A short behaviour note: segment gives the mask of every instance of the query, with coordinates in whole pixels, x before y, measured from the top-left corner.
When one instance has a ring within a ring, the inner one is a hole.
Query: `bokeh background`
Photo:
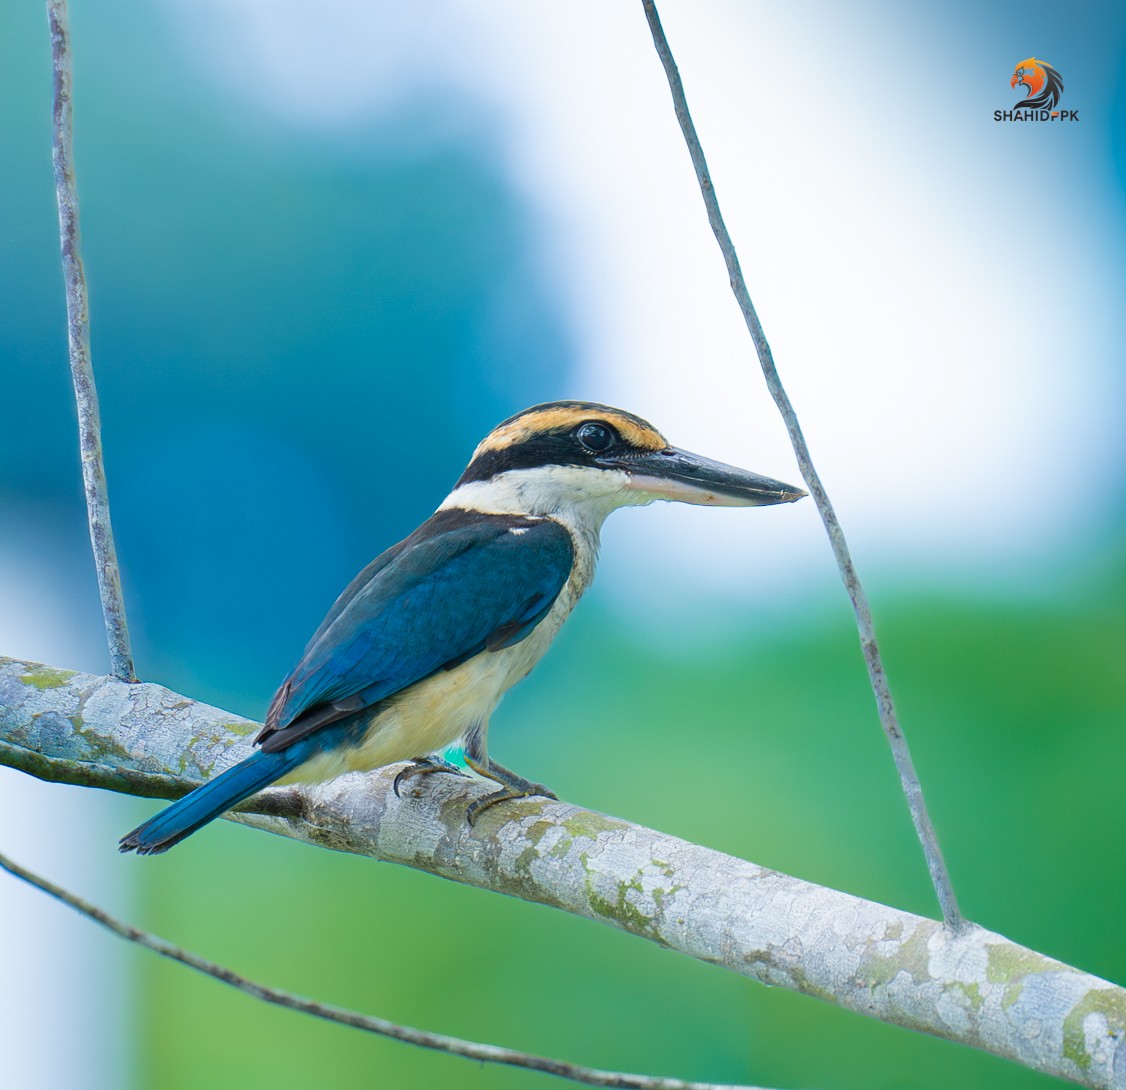
[[[328,605],[355,571],[434,509],[485,431],[524,405],[565,396],[606,400],[651,418],[678,444],[792,481],[797,474],[712,243],[639,4],[246,0],[74,1],[77,159],[108,474],[138,668],[143,678],[257,718]],[[873,600],[894,689],[964,910],[982,924],[1109,979],[1126,982],[1126,516],[1123,355],[1126,11],[1117,4],[1047,5],[746,4],[671,0],[660,5],[753,294]],[[3,849],[144,926],[257,979],[408,1023],[611,1068],[780,1086],[1033,1088],[1050,1081],[1002,1061],[756,984],[561,913],[218,823],[165,858],[118,858],[114,841],[154,804],[39,783],[0,768]],[[850,613],[811,503],[752,512],[668,507],[620,513],[607,524],[600,578],[544,663],[494,717],[496,755],[570,799],[859,895],[933,915],[933,898],[866,684]],[[275,1011],[130,948],[34,893],[0,881],[0,1054],[7,1087],[547,1086],[546,1077],[472,1065]],[[0,652],[78,669],[107,668],[77,467],[49,147],[50,60],[42,5],[5,4],[0,21]],[[1059,68],[1078,124],[998,125],[1015,63],[1033,53]]]

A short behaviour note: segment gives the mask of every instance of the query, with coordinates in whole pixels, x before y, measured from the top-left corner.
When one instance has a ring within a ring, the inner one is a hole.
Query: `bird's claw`
[[[510,800],[536,796],[540,796],[552,800],[557,800],[557,796],[544,785],[513,777],[519,782],[507,782],[498,790],[473,801],[468,807],[466,817],[468,824],[472,827],[484,811],[499,803]]]
[[[415,757],[397,773],[393,781],[393,790],[396,796],[401,798],[400,787],[404,780],[424,775],[440,772],[464,776],[464,772],[457,766],[441,758],[432,756]]]

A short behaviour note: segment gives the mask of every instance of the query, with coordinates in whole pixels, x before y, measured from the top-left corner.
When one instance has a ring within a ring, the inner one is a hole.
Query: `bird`
[[[1014,89],[1019,85],[1026,88],[1024,99],[1019,102],[1019,108],[1054,109],[1057,105],[1064,88],[1062,77],[1053,66],[1034,57],[1029,57],[1016,65],[1009,84]]]
[[[192,791],[120,839],[120,851],[160,854],[271,783],[322,783],[343,773],[407,762],[394,781],[396,795],[405,778],[461,770],[440,755],[459,741],[467,769],[498,786],[466,808],[470,825],[499,802],[553,793],[502,766],[488,753],[489,718],[506,691],[531,671],[593,579],[603,521],[616,508],[665,500],[712,506],[758,506],[793,502],[807,494],[802,489],[673,447],[655,427],[632,413],[594,402],[558,401],[533,406],[501,422],[481,441],[454,488],[425,522],[362,569],[337,599],[270,703],[252,755]]]

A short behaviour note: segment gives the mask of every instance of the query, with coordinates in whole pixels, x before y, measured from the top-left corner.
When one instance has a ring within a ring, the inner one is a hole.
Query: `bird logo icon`
[[[1054,109],[1057,105],[1064,86],[1062,78],[1057,70],[1049,64],[1030,56],[1016,65],[1010,83],[1014,89],[1019,85],[1025,88],[1025,98],[1018,103],[1020,109]]]

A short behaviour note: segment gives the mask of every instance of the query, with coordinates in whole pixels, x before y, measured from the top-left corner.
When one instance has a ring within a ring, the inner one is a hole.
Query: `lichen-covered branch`
[[[457,777],[431,776],[417,782],[417,796],[395,797],[392,770],[346,776],[315,788],[272,789],[254,798],[232,819],[327,848],[409,865],[450,879],[559,908],[613,926],[768,984],[788,987],[880,1019],[962,1042],[1092,1087],[1126,1089],[1126,990],[974,926],[953,933],[942,923],[817,886],[658,832],[561,802],[535,798],[488,811],[473,828],[465,822],[466,803],[490,787]],[[170,798],[247,755],[255,724],[152,684],[136,685],[0,657],[0,762],[47,779]]]
[[[67,305],[70,365],[77,406],[80,453],[91,541],[110,654],[111,675],[123,681],[136,681],[114,541],[103,460],[99,406],[91,359],[88,296],[80,248],[79,209],[73,159],[72,72],[68,16],[66,0],[47,0],[53,68],[53,161],[60,229],[61,258]]]
[[[833,505],[815,467],[795,411],[781,381],[766,336],[748,291],[734,243],[724,221],[704,155],[689,109],[683,85],[653,0],[642,0],[652,37],[670,87],[675,113],[688,149],[711,226],[728,270],[729,282],[752,339],[767,386],[786,425],[799,467],[823,522],[847,593],[852,603],[862,649],[883,730],[887,738],[945,922],[954,930],[962,926],[962,919],[906,739],[900,726],[875,633],[870,608]]]

